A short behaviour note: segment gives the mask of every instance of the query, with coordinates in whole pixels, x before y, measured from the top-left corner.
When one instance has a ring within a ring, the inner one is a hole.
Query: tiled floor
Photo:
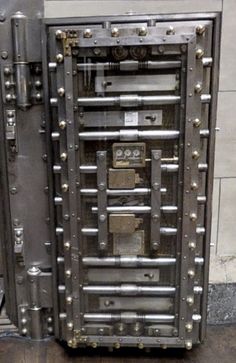
[[[67,350],[58,343],[53,340],[41,342],[34,342],[27,340],[12,338],[0,338],[0,363],[63,363],[67,362],[88,363],[133,363],[140,362],[144,363],[157,362],[165,363],[170,362],[175,363],[179,362],[202,363],[232,363],[236,362],[236,325],[226,326],[219,326],[212,326],[208,328],[208,336],[204,344],[195,348],[191,351],[177,350],[153,350],[149,353],[139,350],[117,350],[112,353],[104,349],[99,349],[95,350],[91,348],[79,351]]]

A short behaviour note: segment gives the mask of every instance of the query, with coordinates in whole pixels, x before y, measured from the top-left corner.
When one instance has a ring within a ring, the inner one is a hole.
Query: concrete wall
[[[236,282],[236,60],[236,43],[235,39],[236,25],[236,0],[138,0],[134,1],[120,0],[95,0],[91,1],[85,0],[74,0],[70,1],[58,0],[45,0],[45,17],[85,16],[94,15],[111,15],[133,13],[139,14],[152,13],[179,13],[188,12],[223,11],[221,54],[220,81],[218,100],[218,109],[217,126],[221,129],[217,135],[215,164],[214,196],[213,207],[212,238],[211,259],[210,282],[215,283]]]

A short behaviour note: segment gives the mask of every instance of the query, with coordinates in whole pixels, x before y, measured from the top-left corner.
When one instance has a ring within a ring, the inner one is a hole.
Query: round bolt
[[[120,348],[120,344],[121,343],[117,342],[114,344],[114,348],[119,349]]]
[[[59,122],[59,126],[61,129],[65,129],[66,127],[66,121],[62,120]]]
[[[190,322],[186,323],[185,327],[187,332],[192,332],[193,326],[194,325]]]
[[[12,99],[13,98],[11,94],[6,94],[6,98],[5,96],[7,102],[10,102]]]
[[[198,127],[201,125],[201,121],[197,118],[193,121],[193,126],[197,128]]]
[[[63,35],[63,31],[59,29],[57,30],[56,30],[55,34],[57,39],[62,39]]]
[[[202,35],[205,31],[206,29],[204,25],[200,24],[196,27],[196,32],[198,35]]]
[[[139,343],[138,346],[139,349],[144,349],[144,344],[143,343]]]
[[[61,97],[63,97],[65,94],[65,89],[62,87],[60,87],[57,91],[58,95]]]
[[[53,327],[51,326],[50,325],[47,329],[47,330],[49,334],[53,334]]]
[[[200,157],[200,155],[198,151],[196,150],[192,152],[192,158],[196,160]]]
[[[4,75],[9,76],[11,73],[11,69],[9,67],[5,67],[4,70]]]
[[[162,344],[160,347],[163,349],[167,349],[167,345],[166,344]]]
[[[111,36],[114,37],[119,37],[119,29],[116,27],[114,27],[111,31]]]
[[[72,298],[71,296],[67,296],[66,299],[67,304],[71,304],[73,299]]]
[[[139,28],[138,33],[139,36],[146,36],[147,34],[147,28],[145,26],[141,26],[143,27]]]
[[[196,246],[196,243],[194,241],[190,241],[188,245],[190,250],[195,250]]]
[[[154,332],[155,335],[158,336],[160,335],[160,330],[159,329],[155,329]]]
[[[12,187],[10,190],[11,195],[12,194],[16,194],[17,192],[17,188],[16,187]]]
[[[198,188],[198,184],[196,182],[192,182],[191,185],[191,189],[193,190],[197,190]]]
[[[22,335],[26,335],[27,333],[27,329],[25,328],[23,328],[21,332],[22,332]]]
[[[196,57],[199,59],[203,57],[204,53],[203,49],[199,48],[196,50]]]
[[[195,86],[195,92],[197,93],[201,93],[202,89],[202,84],[201,83],[197,83]]]
[[[104,333],[104,329],[103,328],[99,328],[98,330],[98,334],[101,335],[105,334]]]
[[[60,155],[60,159],[63,161],[66,161],[67,159],[67,154],[68,153],[64,152]]]
[[[68,322],[67,325],[68,330],[72,330],[73,328],[73,322]]]
[[[186,301],[189,306],[192,306],[194,304],[194,300],[193,296],[187,296]]]
[[[49,323],[52,323],[53,319],[50,315],[47,319],[48,324]]]
[[[69,269],[65,271],[65,274],[67,278],[70,278],[71,276],[71,270]]]
[[[63,55],[60,53],[59,52],[56,56],[56,60],[58,63],[62,63],[64,59]]]
[[[173,336],[178,336],[178,331],[175,327],[172,332]]]
[[[104,250],[106,247],[106,243],[105,242],[101,242],[100,245],[100,249]]]
[[[175,33],[174,27],[173,26],[169,26],[169,28],[166,32],[166,35],[174,35]]]
[[[70,246],[70,241],[69,243],[68,241],[64,243],[64,246],[65,250],[69,250],[71,245]]]
[[[159,245],[159,243],[157,242],[152,242],[152,246],[153,250],[157,250]]]
[[[190,220],[195,222],[197,219],[197,214],[195,213],[190,213]]]
[[[62,184],[61,188],[63,192],[67,192],[69,189],[69,188],[68,184],[64,183],[66,184]]]
[[[83,35],[84,38],[91,38],[92,37],[92,33],[91,29],[85,29]]]
[[[42,97],[41,93],[37,92],[39,93],[36,93],[35,98],[37,101],[41,101]]]
[[[188,272],[189,279],[190,277],[191,279],[195,277],[195,271],[193,269],[189,269]]]
[[[98,189],[101,190],[101,191],[105,189],[105,184],[104,183],[100,183],[98,186]]]
[[[6,59],[8,58],[8,52],[6,51],[2,51],[1,54],[1,58],[5,60]]]
[[[6,81],[5,84],[5,88],[8,89],[11,87],[11,82],[10,81]]]
[[[42,84],[40,80],[36,80],[35,83],[35,87],[38,89],[42,87]]]
[[[91,345],[91,347],[95,349],[96,347],[97,349],[97,343],[96,342],[92,342]]]
[[[0,22],[4,22],[6,19],[5,13],[1,12],[0,15]]]
[[[21,320],[21,324],[24,325],[27,323],[27,319],[26,318],[22,318]]]
[[[102,222],[104,222],[106,219],[106,215],[102,214],[99,216],[99,220]]]
[[[190,341],[185,341],[185,346],[187,350],[191,350],[192,348],[192,341],[188,340]]]
[[[67,344],[68,344],[69,347],[73,347],[73,341],[74,340],[70,339]]]
[[[19,237],[23,236],[22,235],[22,231],[21,230],[17,230],[16,232],[16,236]]]
[[[110,306],[111,302],[109,300],[105,300],[104,303],[105,306],[108,307]]]

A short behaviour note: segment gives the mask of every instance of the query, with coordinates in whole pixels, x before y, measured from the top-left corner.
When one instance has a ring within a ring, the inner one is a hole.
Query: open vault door
[[[204,338],[208,268],[210,211],[214,138],[215,93],[212,89],[215,69],[213,65],[215,34],[215,20],[205,17],[170,18],[154,17],[137,17],[95,18],[54,23],[46,22],[44,46],[47,51],[44,59],[48,74],[46,78],[48,102],[47,122],[52,152],[51,169],[53,173],[51,188],[56,236],[53,247],[54,266],[53,270],[57,335],[72,347],[87,345],[118,347],[122,346],[155,347],[176,346],[190,348]]]

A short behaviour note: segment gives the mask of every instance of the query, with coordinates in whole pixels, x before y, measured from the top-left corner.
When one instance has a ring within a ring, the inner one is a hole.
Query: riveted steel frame
[[[176,303],[179,308],[179,333],[177,337],[168,338],[164,337],[142,337],[142,343],[148,346],[158,346],[162,345],[177,346],[185,346],[185,341],[191,340],[191,332],[186,332],[186,323],[192,323],[193,308],[186,303],[186,298],[193,293],[193,282],[189,270],[194,270],[194,252],[189,249],[189,242],[196,242],[197,216],[197,191],[190,188],[193,182],[198,183],[198,160],[193,157],[193,153],[199,148],[200,138],[198,130],[193,128],[193,122],[201,113],[201,105],[200,96],[194,92],[194,88],[196,81],[195,77],[196,61],[195,53],[196,47],[196,37],[191,35],[184,38],[170,37],[164,40],[160,38],[155,40],[155,44],[167,44],[174,41],[187,46],[186,71],[182,70],[186,79],[186,88],[181,86],[186,101],[180,100],[185,103],[185,110],[179,112],[185,120],[183,162],[181,169],[183,170],[183,206],[181,221],[178,225],[182,228],[181,235],[178,239],[176,251],[179,256],[180,286],[179,299]],[[52,27],[56,25],[64,26],[90,24],[98,25],[105,21],[124,23],[137,23],[157,21],[163,22],[167,21],[196,20],[212,20],[214,31],[213,57],[216,61],[212,70],[211,93],[212,101],[210,107],[210,133],[208,151],[208,165],[206,193],[207,197],[204,244],[204,285],[201,310],[204,318],[206,314],[206,309],[209,250],[211,204],[213,169],[214,131],[216,102],[218,61],[217,46],[219,42],[219,30],[220,18],[218,14],[192,14],[183,16],[175,15],[162,16],[138,17],[124,17],[94,18],[49,20],[45,21],[47,27]],[[70,262],[72,267],[72,276],[76,277],[71,291],[80,302],[79,283],[79,268],[78,259],[79,252],[77,243],[73,244],[73,236],[78,235],[80,230],[78,218],[80,217],[78,209],[79,201],[70,192],[77,194],[75,184],[80,182],[75,177],[74,171],[79,167],[75,162],[75,145],[79,145],[75,131],[74,118],[75,98],[72,75],[73,67],[72,56],[65,57],[64,66],[64,86],[66,90],[65,107],[66,119],[72,121],[70,129],[62,132],[67,132],[67,146],[73,146],[68,151],[68,190],[69,198],[70,231],[71,247],[73,251]],[[117,337],[105,336],[101,337],[94,335],[87,337],[92,344],[98,342],[102,345],[111,345],[117,342]],[[79,316],[81,311],[77,300],[74,304],[73,320],[74,330],[79,331],[82,326]],[[125,336],[122,345],[135,345],[140,342],[139,338]],[[201,324],[201,331],[200,340],[204,338],[205,324],[205,317]],[[45,48],[47,41],[47,28],[45,28],[44,41]],[[74,334],[68,334],[65,339],[70,339]],[[63,233],[67,232],[63,222]],[[46,75],[45,77],[46,87],[48,83]],[[45,68],[48,63],[44,60]],[[51,184],[51,193],[53,193],[52,186]],[[55,276],[58,271],[54,270]],[[181,186],[182,181],[178,180]],[[60,102],[64,102],[64,98]]]

